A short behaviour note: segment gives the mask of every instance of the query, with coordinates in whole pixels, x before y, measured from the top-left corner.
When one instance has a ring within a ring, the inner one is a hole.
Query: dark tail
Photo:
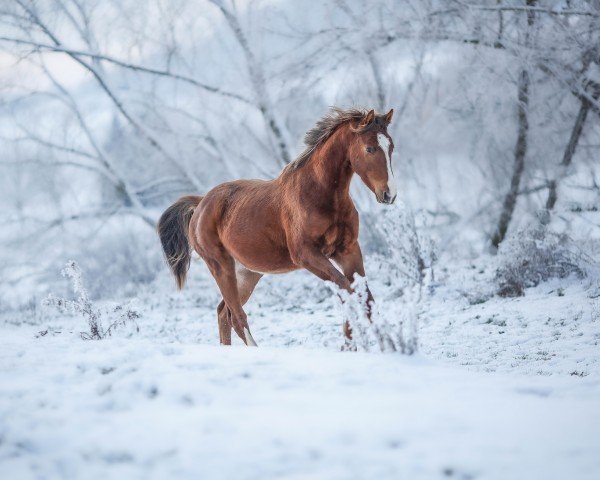
[[[159,220],[157,229],[165,256],[171,270],[174,275],[179,289],[183,289],[191,260],[191,249],[187,235],[191,218],[195,209],[203,197],[199,196],[186,196],[181,198],[165,210]]]

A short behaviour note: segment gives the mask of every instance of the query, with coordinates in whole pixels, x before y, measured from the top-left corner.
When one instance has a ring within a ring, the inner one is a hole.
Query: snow
[[[481,304],[475,289],[476,281],[486,284],[485,277],[489,273],[474,264],[466,264],[461,267],[457,265],[448,283],[459,286],[456,292],[443,286],[431,300],[423,317],[420,332],[422,351],[430,356],[474,369],[486,371],[501,371],[532,375],[598,374],[600,369],[600,299],[598,287],[593,281],[580,281],[574,278],[545,282],[534,288],[527,289],[526,296],[514,298],[493,297]]]
[[[423,358],[270,348],[222,348],[205,345],[183,344],[160,347],[148,340],[116,340],[73,343],[73,338],[58,336],[45,341],[43,350],[32,348],[30,338],[15,339],[3,346],[2,363],[3,400],[3,470],[13,478],[35,478],[37,473],[49,478],[197,478],[204,475],[208,478],[270,478],[284,475],[291,478],[436,478],[451,470],[459,478],[572,478],[593,478],[600,464],[598,381],[583,379],[512,378],[501,374],[491,376],[438,365]]]
[[[247,348],[236,338],[231,348],[219,347],[216,320],[217,290],[199,262],[192,265],[192,276],[184,293],[176,293],[168,275],[138,293],[139,331],[125,327],[103,341],[84,341],[78,333],[86,327],[82,318],[61,316],[44,310],[24,323],[6,315],[0,329],[0,478],[234,478],[335,478],[596,479],[600,470],[600,401],[599,360],[600,320],[597,301],[590,280],[569,279],[541,284],[518,299],[493,298],[471,305],[466,297],[475,283],[487,275],[484,261],[479,265],[457,264],[440,276],[437,287],[420,303],[419,353],[413,356],[339,351],[341,340],[339,310],[334,296],[307,272],[264,278],[247,308],[251,331],[260,348]],[[400,313],[404,300],[394,297],[394,287],[375,275],[379,267],[370,262],[371,287],[383,310]]]

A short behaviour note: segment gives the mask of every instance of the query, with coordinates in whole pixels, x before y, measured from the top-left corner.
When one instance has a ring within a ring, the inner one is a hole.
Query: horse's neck
[[[344,131],[345,127],[340,127],[324,144],[317,149],[308,161],[306,168],[306,173],[313,176],[313,180],[318,190],[315,194],[319,193],[325,198],[337,197],[337,198],[350,200],[349,193],[350,182],[353,174],[346,157],[347,156],[348,132]]]

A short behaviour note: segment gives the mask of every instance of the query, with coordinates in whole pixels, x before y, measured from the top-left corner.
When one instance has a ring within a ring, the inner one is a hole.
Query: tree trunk
[[[581,105],[574,125],[571,134],[569,141],[565,150],[561,164],[560,174],[553,180],[549,182],[549,190],[545,208],[549,211],[553,209],[557,200],[557,187],[559,182],[566,174],[567,169],[571,165],[573,157],[582,133],[583,129],[591,104],[585,97],[581,97]],[[593,100],[597,99],[600,93],[600,88],[592,93]]]
[[[524,68],[521,72],[518,84],[518,96],[519,100],[518,111],[518,133],[515,151],[515,157],[509,192],[506,195],[503,204],[502,210],[496,231],[492,238],[492,246],[497,249],[499,245],[504,239],[514,211],[515,206],[517,201],[522,174],[525,166],[525,158],[527,150],[527,135],[529,127],[527,112],[530,80],[528,71]]]
[[[503,240],[509,227],[516,204],[520,187],[521,179],[524,169],[528,143],[527,136],[529,128],[528,115],[530,76],[526,65],[524,65],[520,73],[518,83],[518,132],[515,150],[513,169],[509,191],[506,195],[503,203],[502,210],[496,230],[491,240],[492,246],[496,249]],[[529,45],[529,39],[530,31],[534,21],[534,12],[528,9],[527,14],[527,25],[525,35],[525,45]],[[527,0],[527,6],[535,6],[536,0]]]

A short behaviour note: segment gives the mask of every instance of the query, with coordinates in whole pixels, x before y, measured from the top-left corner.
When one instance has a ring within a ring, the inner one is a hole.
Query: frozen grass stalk
[[[104,311],[107,315],[112,315],[116,316],[105,330],[102,325],[102,316],[103,310],[95,306],[89,297],[89,293],[83,284],[81,270],[75,261],[71,260],[66,265],[61,272],[62,275],[70,280],[72,289],[76,296],[76,300],[70,300],[51,295],[42,303],[46,306],[53,306],[61,313],[77,314],[83,317],[86,321],[88,325],[88,331],[80,332],[81,338],[85,340],[100,340],[112,335],[113,330],[119,326],[123,326],[129,323],[133,324],[139,333],[139,328],[136,321],[140,316],[139,312],[120,304],[116,305],[112,310]]]

